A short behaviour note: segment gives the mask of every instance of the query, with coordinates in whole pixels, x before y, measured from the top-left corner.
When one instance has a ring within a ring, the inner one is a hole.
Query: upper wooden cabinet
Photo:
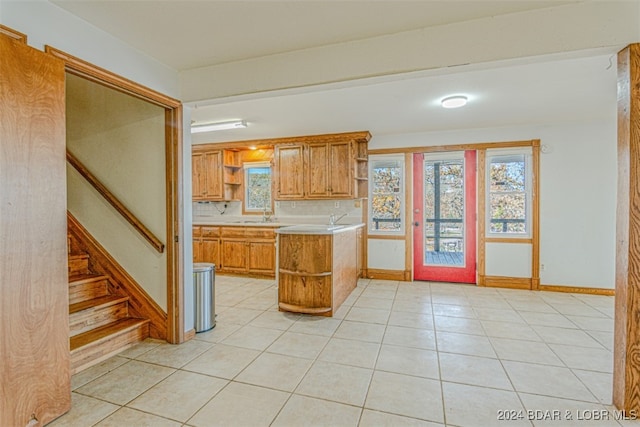
[[[242,189],[242,166],[237,151],[218,149],[211,149],[203,146],[203,148],[194,148],[192,155],[192,186],[193,200],[198,201],[221,201],[240,200]]]
[[[367,182],[368,168],[367,163],[368,153],[367,146],[371,135],[366,132],[357,132],[234,142],[221,144],[211,144],[196,146],[193,150],[193,201],[243,200],[243,185],[242,158],[238,152],[248,152],[247,147],[266,147],[273,150],[274,167],[273,172],[273,199],[278,200],[344,199],[366,198],[368,190]]]
[[[350,199],[367,197],[367,177],[368,173],[367,160],[367,144],[370,136],[367,132],[357,134],[357,138],[350,134],[340,134],[305,138],[308,142],[293,144],[283,144],[275,146],[275,198],[279,200],[326,199]]]
[[[282,145],[276,146],[274,154],[275,162],[276,192],[275,199],[299,199],[304,198],[305,193],[304,188],[304,145],[300,144]]]
[[[192,155],[192,184],[193,200],[224,200],[223,181],[222,154],[222,150],[214,150],[212,151],[195,151]]]
[[[354,198],[353,167],[352,142],[333,142],[331,143],[313,143],[308,145],[307,152],[308,157],[307,180],[307,189],[306,194],[307,198]]]

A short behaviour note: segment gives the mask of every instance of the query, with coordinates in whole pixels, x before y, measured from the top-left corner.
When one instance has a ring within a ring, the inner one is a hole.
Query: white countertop
[[[248,217],[231,216],[222,218],[204,218],[194,217],[192,222],[194,226],[236,226],[259,227],[285,227],[302,225],[311,226],[329,226],[329,217],[324,216],[310,216],[292,217],[274,218],[270,221],[264,222],[260,216]],[[359,221],[359,218],[346,217],[336,225],[346,226],[365,225]]]
[[[329,224],[302,224],[278,228],[275,233],[280,234],[335,234],[356,229],[364,226],[364,223],[359,223],[357,224],[348,224],[344,225],[338,224],[333,225]]]

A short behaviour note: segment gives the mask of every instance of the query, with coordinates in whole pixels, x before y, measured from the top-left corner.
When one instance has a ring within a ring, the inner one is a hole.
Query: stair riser
[[[88,274],[89,272],[88,258],[72,259],[71,257],[68,261],[68,268],[69,276]]]
[[[137,327],[118,334],[112,335],[108,341],[90,344],[71,351],[71,374],[75,374],[100,362],[146,339],[149,335],[149,325],[148,322]]]
[[[77,284],[71,284],[69,288],[69,302],[72,304],[88,300],[102,296],[105,296],[109,294],[108,287],[108,281],[105,279],[99,281]]]
[[[107,324],[114,321],[127,317],[129,313],[127,300],[122,302],[105,307],[97,307],[70,314],[70,336],[74,336],[81,333]]]

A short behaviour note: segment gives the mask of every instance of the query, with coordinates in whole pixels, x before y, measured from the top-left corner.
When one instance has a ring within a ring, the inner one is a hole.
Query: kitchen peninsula
[[[332,316],[357,285],[359,270],[360,234],[364,223],[349,225],[299,225],[279,228],[276,232],[278,236],[278,260],[277,273],[279,310],[325,316]]]

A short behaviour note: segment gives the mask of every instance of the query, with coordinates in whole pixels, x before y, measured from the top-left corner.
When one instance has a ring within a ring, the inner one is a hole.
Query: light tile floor
[[[486,288],[457,284],[363,280],[332,319],[278,312],[275,281],[216,276],[217,327],[178,347],[150,339],[72,378],[73,404],[71,411],[54,422],[54,426],[362,426],[563,426],[567,425],[626,426],[640,423],[615,420],[619,415],[611,405],[613,323],[614,301],[613,297]]]

